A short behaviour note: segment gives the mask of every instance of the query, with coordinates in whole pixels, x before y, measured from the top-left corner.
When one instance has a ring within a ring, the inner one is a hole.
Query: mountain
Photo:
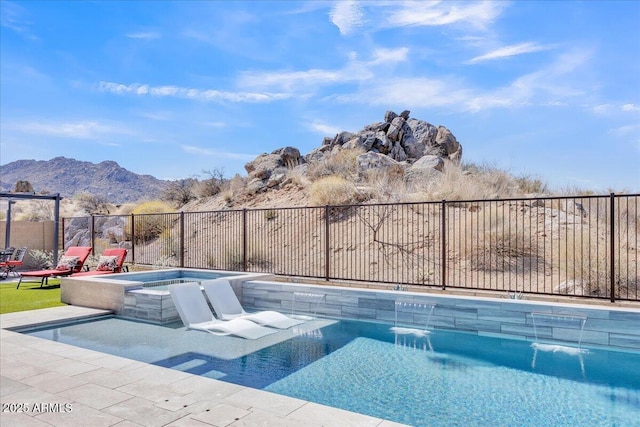
[[[97,164],[63,157],[57,157],[47,161],[19,160],[0,166],[0,190],[5,191],[13,191],[16,181],[25,180],[31,183],[36,193],[48,192],[53,194],[59,193],[64,197],[71,197],[78,193],[84,192],[107,198],[109,202],[116,203],[132,202],[145,199],[157,199],[161,192],[168,187],[170,181],[163,181],[149,175],[139,175],[123,168],[114,161],[104,161]]]

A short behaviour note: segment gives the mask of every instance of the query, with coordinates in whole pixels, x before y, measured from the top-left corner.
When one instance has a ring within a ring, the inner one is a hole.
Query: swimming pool
[[[578,347],[546,341],[535,344],[528,340],[509,339],[436,329],[429,333],[408,329],[394,329],[392,324],[331,319],[314,319],[298,327],[253,341],[230,337],[219,337],[174,325],[162,326],[111,317],[93,321],[29,330],[28,334],[208,377],[261,389],[416,426],[531,425],[575,426],[634,425],[640,416],[640,352],[591,347]]]

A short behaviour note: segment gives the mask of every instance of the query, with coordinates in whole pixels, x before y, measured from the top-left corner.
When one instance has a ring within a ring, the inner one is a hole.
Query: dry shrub
[[[131,212],[134,216],[134,233],[136,242],[143,242],[155,239],[161,235],[161,233],[171,226],[173,221],[164,214],[174,212],[173,206],[161,201],[151,201],[149,202],[144,202],[136,206]],[[125,228],[125,235],[128,241],[133,239],[130,221]]]
[[[124,203],[126,204],[118,205],[116,209],[113,214],[116,215],[130,215],[135,208],[136,208],[136,204],[134,203]]]
[[[447,161],[441,178],[419,184],[417,190],[426,196],[426,200],[458,200],[491,199],[521,196],[522,194],[516,181],[511,175],[506,172],[490,166],[460,165]]]
[[[549,189],[547,184],[539,179],[529,176],[522,176],[514,178],[520,190],[521,191],[526,194],[543,194],[548,193]]]
[[[351,149],[340,149],[324,156],[320,160],[309,163],[307,170],[307,175],[312,181],[325,177],[335,175],[347,179],[352,179],[358,175],[357,157],[366,151],[362,148],[355,148]]]
[[[577,288],[573,291],[577,294],[604,296],[608,294],[609,277],[608,272],[609,257],[606,237],[603,231],[598,235],[592,226],[582,225],[561,231],[558,242],[549,249],[557,259],[558,267],[565,282],[573,282]]]
[[[218,264],[219,260],[216,254],[207,254],[207,266],[210,268],[215,268],[233,271],[243,271],[244,267],[243,258],[243,249],[241,244],[235,244],[231,247],[227,247],[222,261],[222,265]],[[247,243],[247,251],[246,258],[248,271],[252,271],[261,270],[268,271],[269,263],[263,252],[259,249],[250,241]]]
[[[291,181],[295,185],[299,187],[303,188],[310,185],[311,181],[309,179],[306,174],[306,168],[297,167],[289,170],[287,176]]]
[[[309,190],[312,204],[316,206],[331,205],[339,205],[350,204],[356,202],[358,193],[354,185],[341,176],[331,175],[317,180],[313,182]]]
[[[411,201],[406,182],[403,180],[404,176],[404,169],[399,166],[396,168],[390,168],[383,170],[368,170],[364,175],[364,184],[368,191],[367,198],[382,203],[398,203]]]
[[[195,185],[195,193],[201,198],[211,197],[216,195],[220,193],[223,189],[224,185],[226,181],[224,177],[224,170],[217,168],[212,170],[202,171],[208,177],[200,181]]]
[[[585,295],[606,296],[610,295],[610,270],[612,270],[616,292],[616,298],[629,298],[634,299],[640,297],[640,276],[638,251],[640,244],[640,214],[635,198],[620,197],[616,201],[614,223],[615,233],[613,238],[616,246],[612,268],[610,256],[610,243],[608,216],[604,211],[609,209],[607,200],[600,200],[592,205],[587,217],[590,222],[569,228],[561,234],[557,251],[560,255],[559,267],[565,279],[578,284],[581,289],[577,289],[576,293]],[[599,226],[595,221],[600,221]]]
[[[463,220],[457,220],[457,227],[463,227],[463,239],[451,239],[449,245],[452,250],[468,260],[472,269],[481,271],[521,273],[527,271],[537,271],[543,269],[544,260],[536,237],[531,238],[529,229],[524,227],[522,219],[518,222],[515,217],[518,213],[512,211],[508,205],[492,203],[486,203],[479,206],[473,205],[474,209],[459,210],[466,212]]]

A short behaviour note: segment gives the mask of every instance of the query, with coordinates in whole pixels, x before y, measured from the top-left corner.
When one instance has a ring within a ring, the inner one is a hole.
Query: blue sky
[[[169,179],[203,176],[202,171],[222,168],[227,176],[245,172],[243,165],[257,155],[284,146],[296,146],[304,154],[321,145],[322,139],[343,130],[356,131],[383,119],[385,111],[410,110],[413,117],[448,127],[464,146],[463,161],[493,165],[515,174],[541,178],[556,189],[576,187],[603,192],[613,189],[640,192],[640,2],[636,1],[365,2],[221,1],[90,1],[5,1],[0,1],[0,165],[20,159],[48,160],[59,155],[94,162],[113,160],[133,172]]]

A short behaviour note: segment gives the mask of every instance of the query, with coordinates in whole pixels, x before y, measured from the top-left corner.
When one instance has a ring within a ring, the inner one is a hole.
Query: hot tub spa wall
[[[208,279],[207,275],[227,272],[208,270],[169,269],[152,272],[122,273],[118,279],[103,276],[62,278],[61,283],[61,301],[68,304],[86,307],[110,310],[123,317],[163,324],[181,321],[168,290],[156,290],[152,288],[143,288],[143,281],[163,280],[168,276],[179,277],[183,274],[199,276],[204,280]],[[236,275],[226,277],[231,283],[236,292],[242,299],[242,282],[248,280],[266,280],[274,278],[272,274],[248,273],[237,273]]]
[[[427,322],[433,328],[462,330],[487,336],[506,337],[516,339],[534,339],[537,331],[538,338],[570,342],[577,342],[579,330],[560,326],[539,326],[534,330],[531,312],[561,315],[586,316],[581,343],[640,350],[640,311],[632,309],[613,309],[573,304],[549,304],[543,302],[490,298],[466,297],[462,298],[407,292],[319,286],[265,281],[244,281],[242,303],[248,310],[274,310],[291,314],[295,293],[325,295],[318,303],[296,302],[293,312],[317,311],[317,315],[338,318],[346,318],[394,323],[396,316],[395,301],[407,302],[408,306],[400,309],[398,313],[398,323],[424,328]],[[431,317],[425,305],[435,305]]]

